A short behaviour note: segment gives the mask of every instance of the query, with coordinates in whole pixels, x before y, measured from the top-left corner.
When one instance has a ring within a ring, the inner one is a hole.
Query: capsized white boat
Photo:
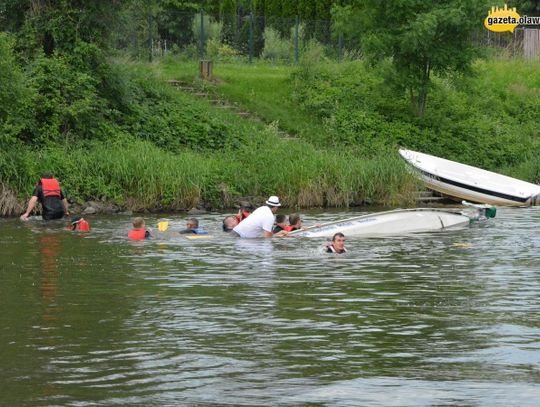
[[[540,186],[520,180],[471,166],[410,150],[400,149],[399,153],[411,166],[418,170],[420,176],[428,188],[448,196],[473,202],[495,205],[508,206],[523,206],[540,205]]]
[[[348,236],[358,236],[371,237],[407,234],[443,230],[467,226],[473,221],[494,217],[496,212],[495,208],[487,205],[470,205],[466,208],[452,208],[446,209],[430,208],[401,209],[364,215],[311,227],[301,230],[290,232],[287,236],[312,237],[331,237],[336,233],[340,232]]]

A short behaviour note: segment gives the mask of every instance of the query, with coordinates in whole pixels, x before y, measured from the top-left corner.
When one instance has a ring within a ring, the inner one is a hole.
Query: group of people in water
[[[270,196],[263,205],[252,212],[242,209],[235,215],[225,217],[222,224],[223,231],[230,233],[240,238],[270,238],[275,236],[283,237],[296,230],[304,230],[299,214],[292,214],[288,217],[280,214],[275,215],[281,205],[278,196]],[[42,218],[45,220],[60,219],[69,214],[67,200],[64,195],[59,183],[51,174],[45,173],[41,178],[34,190],[26,211],[20,216],[21,220],[27,220],[38,202],[42,204]],[[132,240],[142,240],[150,237],[150,233],[146,228],[144,218],[137,217],[132,220],[133,227],[128,233],[128,238]],[[330,253],[346,253],[345,236],[341,233],[336,233],[326,247],[326,251]],[[179,231],[180,234],[187,234],[204,235],[209,233],[204,229],[200,227],[197,218],[188,218],[185,229]],[[90,231],[90,224],[82,216],[73,216],[68,225],[69,230],[85,232]]]

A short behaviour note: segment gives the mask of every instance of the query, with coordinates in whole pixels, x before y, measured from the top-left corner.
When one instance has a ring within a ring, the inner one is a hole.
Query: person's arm
[[[69,207],[69,205],[66,198],[63,198],[62,202],[64,207],[65,213],[65,215],[69,215],[68,205]]]
[[[38,198],[37,196],[32,196],[28,204],[28,206],[26,212],[19,218],[22,220],[28,220],[28,218],[30,214],[37,204]]]
[[[269,238],[273,237],[273,232],[272,232],[274,225],[275,218],[274,218],[273,214],[266,217],[264,219],[262,225],[263,233],[263,237],[265,238]]]

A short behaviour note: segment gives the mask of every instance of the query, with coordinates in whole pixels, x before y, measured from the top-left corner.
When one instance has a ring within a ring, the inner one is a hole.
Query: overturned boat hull
[[[418,208],[416,209],[404,209],[375,213],[328,223],[289,233],[289,236],[314,237],[331,237],[336,233],[340,232],[347,236],[356,236],[371,237],[395,235],[435,231],[456,228],[467,226],[473,221],[484,217],[484,211],[476,208],[458,209],[442,209]]]
[[[510,206],[528,206],[540,204],[540,186],[499,174],[463,164],[426,154],[400,148],[399,153],[414,169],[418,170],[420,176],[428,188],[457,199],[493,205]]]

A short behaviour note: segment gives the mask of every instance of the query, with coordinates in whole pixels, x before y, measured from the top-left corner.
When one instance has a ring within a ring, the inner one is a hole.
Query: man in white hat
[[[252,238],[263,237],[267,238],[273,236],[272,230],[274,225],[274,216],[281,204],[277,196],[270,196],[263,206],[258,208],[246,218],[236,226],[232,231],[242,238]]]

